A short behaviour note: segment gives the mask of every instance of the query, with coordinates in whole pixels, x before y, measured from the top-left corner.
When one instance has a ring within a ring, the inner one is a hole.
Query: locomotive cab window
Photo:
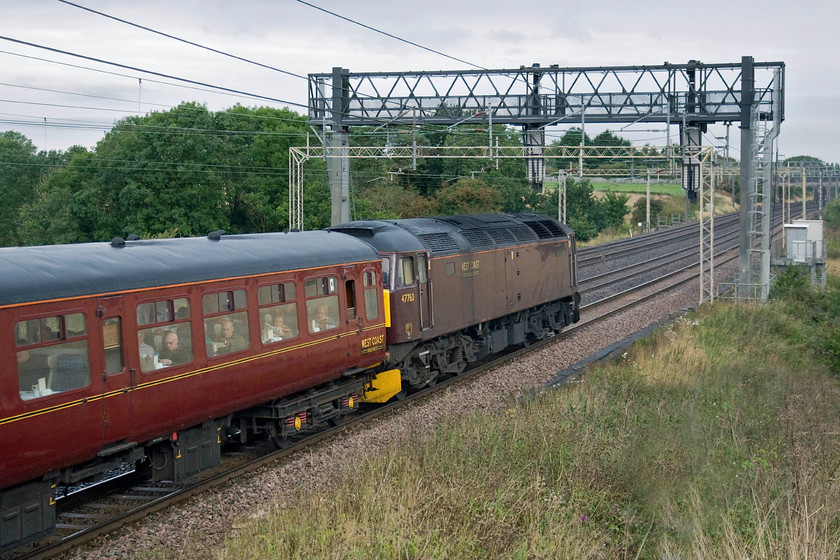
[[[141,371],[147,372],[171,366],[179,366],[193,361],[193,344],[192,327],[190,321],[190,305],[187,297],[140,303],[137,308],[138,327],[142,326],[146,328],[138,328],[138,349]]]
[[[88,386],[90,382],[90,371],[86,322],[83,312],[19,321],[15,326],[17,367],[20,397],[27,400],[81,388]]]
[[[417,274],[418,282],[423,283],[427,282],[427,269],[428,271],[427,257],[424,255],[417,255]]]
[[[250,345],[250,337],[246,293],[244,289],[206,294],[203,297],[204,322],[207,352],[209,357],[219,356],[247,349]]]
[[[398,268],[398,280],[400,286],[407,286],[415,284],[415,265],[413,257],[400,257]]]
[[[339,322],[338,279],[334,276],[306,280],[305,286],[307,319],[308,328],[310,333],[315,333],[333,329],[338,327]]]
[[[262,319],[261,336],[263,344],[269,344],[291,339],[298,336],[298,316],[296,300],[296,288],[293,282],[282,283],[260,286],[258,290],[259,312]]]
[[[382,284],[386,289],[390,288],[391,268],[391,261],[389,257],[382,257]]]

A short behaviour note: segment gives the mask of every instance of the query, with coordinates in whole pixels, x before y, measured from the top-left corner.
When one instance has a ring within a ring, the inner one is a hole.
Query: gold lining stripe
[[[120,395],[135,391],[154,387],[246,363],[287,353],[292,351],[310,347],[359,334],[357,330],[299,344],[285,348],[280,348],[269,352],[265,352],[251,356],[246,356],[236,360],[217,364],[196,370],[189,371],[173,376],[149,381],[139,384],[135,387],[130,387],[112,390],[98,395],[91,396],[6,418],[0,419],[0,426],[54,412]],[[363,332],[381,329],[385,328],[385,323],[364,327]],[[372,367],[377,364],[369,364],[366,368]]]

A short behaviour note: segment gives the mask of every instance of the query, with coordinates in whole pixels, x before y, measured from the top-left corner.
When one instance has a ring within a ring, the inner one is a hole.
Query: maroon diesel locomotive
[[[205,238],[123,241],[57,246],[0,249],[0,548],[4,552],[49,534],[55,527],[54,488],[96,478],[127,463],[147,470],[153,480],[182,480],[219,463],[221,444],[265,435],[281,446],[296,436],[331,424],[363,402],[381,402],[461,372],[471,361],[509,346],[552,335],[579,318],[574,233],[561,223],[544,216],[525,214],[465,216],[406,220],[353,222],[318,232],[229,235],[217,231]]]
[[[579,295],[577,290],[576,249],[573,230],[550,217],[531,214],[512,215],[481,215],[352,222],[329,229],[363,239],[377,249],[382,257],[387,309],[389,314],[387,337],[390,362],[400,371],[403,386],[411,390],[433,383],[442,375],[459,374],[472,361],[510,346],[544,338],[579,320]]]

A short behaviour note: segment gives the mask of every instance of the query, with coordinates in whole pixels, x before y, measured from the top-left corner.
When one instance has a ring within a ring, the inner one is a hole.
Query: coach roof
[[[338,264],[378,260],[378,253],[369,245],[350,236],[324,231],[309,232],[224,235],[217,241],[207,237],[128,241],[123,244],[90,243],[48,246],[0,248],[0,306],[97,294],[106,294],[139,289],[263,274],[272,272],[313,268]]]

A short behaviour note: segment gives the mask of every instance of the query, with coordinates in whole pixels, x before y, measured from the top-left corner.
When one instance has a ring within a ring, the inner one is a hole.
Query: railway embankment
[[[840,462],[840,332],[835,323],[840,307],[840,233],[829,245],[829,286],[824,293],[808,289],[804,277],[785,277],[767,305],[719,303],[683,315],[573,382],[530,398],[531,388],[550,381],[562,369],[697,300],[695,286],[685,285],[601,323],[566,332],[545,349],[494,369],[474,381],[448,389],[443,396],[405,407],[381,420],[349,431],[274,466],[153,516],[119,534],[110,535],[63,558],[227,558],[300,557],[416,558],[693,557],[724,558],[837,557],[840,544],[838,517]]]
[[[221,558],[257,558],[269,555],[318,558],[341,557],[492,558],[642,558],[687,557],[721,558],[836,557],[840,554],[840,327],[840,279],[832,276],[824,293],[810,289],[806,277],[793,274],[779,280],[771,302],[761,305],[720,302],[685,315],[632,346],[616,360],[588,371],[579,381],[526,400],[512,400],[508,406],[443,420],[427,433],[415,433],[407,442],[379,447],[345,470],[328,489],[303,490],[239,526],[220,553]]]

